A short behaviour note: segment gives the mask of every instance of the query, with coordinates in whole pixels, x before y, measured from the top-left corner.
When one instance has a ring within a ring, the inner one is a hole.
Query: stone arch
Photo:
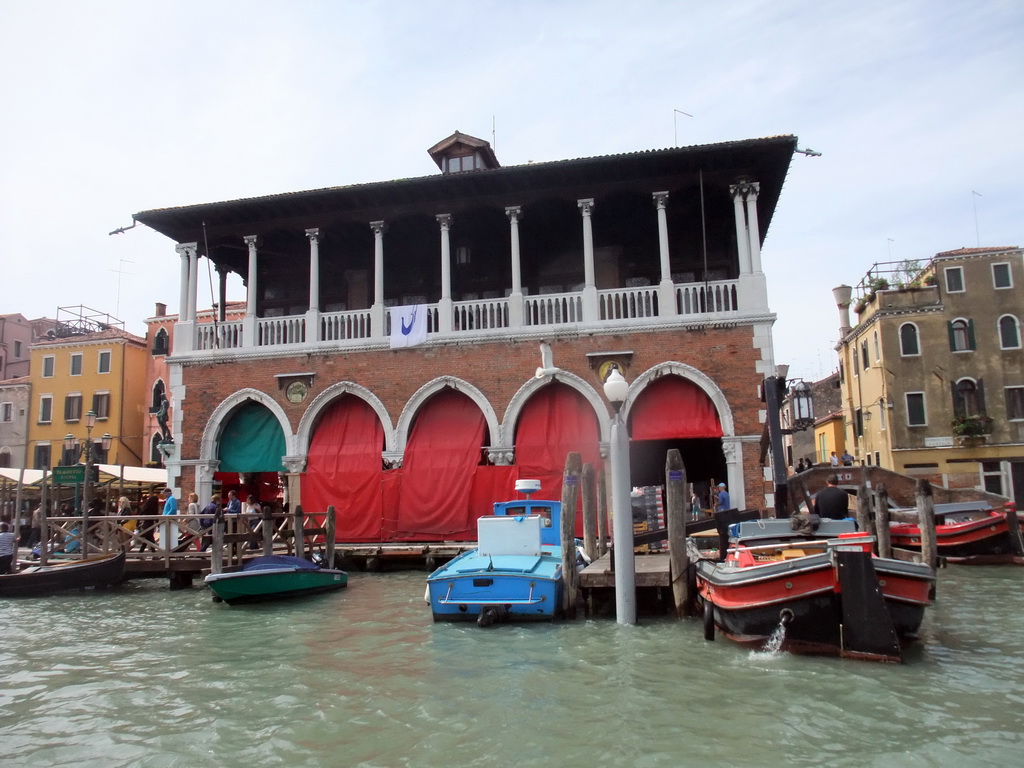
[[[200,460],[207,462],[216,461],[218,454],[217,450],[223,429],[230,417],[237,408],[249,401],[254,401],[266,407],[277,419],[285,436],[287,453],[295,454],[296,439],[287,416],[280,404],[268,395],[254,388],[245,388],[230,395],[221,402],[211,413],[204,428],[200,448]]]
[[[667,361],[654,366],[641,374],[630,385],[622,410],[624,420],[628,422],[629,412],[640,393],[658,378],[667,375],[675,375],[688,380],[695,384],[710,398],[718,413],[724,436],[735,436],[735,423],[731,408],[723,392],[710,377],[692,366],[679,362]]]
[[[450,376],[440,376],[423,385],[412,395],[403,408],[395,429],[395,452],[404,453],[414,417],[419,410],[431,397],[445,389],[450,388],[467,396],[479,407],[485,418],[492,444],[500,444],[502,437],[502,427],[498,422],[496,412],[487,398],[479,389],[458,377]]]
[[[382,401],[367,388],[350,381],[343,381],[330,386],[312,400],[301,418],[296,432],[295,449],[298,455],[306,458],[315,428],[321,416],[343,395],[352,395],[361,399],[375,412],[383,427],[385,434],[385,450],[390,452],[395,450],[396,438],[396,431],[390,415]]]
[[[580,377],[566,371],[559,371],[539,378],[533,378],[525,382],[510,400],[504,416],[501,449],[514,450],[514,427],[531,396],[548,384],[555,381],[566,385],[578,392],[593,408],[598,422],[601,445],[607,445],[610,427],[608,406],[602,397],[590,384]]]

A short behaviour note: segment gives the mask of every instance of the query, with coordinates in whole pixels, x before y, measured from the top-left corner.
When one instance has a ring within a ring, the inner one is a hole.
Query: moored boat
[[[1008,512],[1009,502],[1001,507],[994,507],[985,501],[934,504],[936,523],[936,542],[937,554],[953,564],[994,564],[1014,562],[1017,556],[1013,548]],[[921,535],[919,526],[915,523],[894,523],[889,524],[892,546],[917,551],[921,550]]]
[[[562,614],[563,586],[560,532],[561,502],[530,499],[529,494],[539,490],[540,482],[529,480],[516,481],[516,490],[528,494],[526,499],[495,503],[492,516],[479,517],[477,547],[464,553],[434,571],[427,579],[427,597],[435,621],[476,621],[483,626],[499,620],[525,621],[536,620],[551,620]]]
[[[207,575],[205,580],[217,598],[231,605],[290,598],[336,590],[347,586],[348,575],[345,571],[323,568],[310,560],[286,555],[272,555],[255,558],[247,562],[241,570]]]
[[[125,552],[120,551],[112,554],[97,555],[82,559],[53,560],[44,565],[30,565],[15,573],[0,576],[0,597],[37,596],[84,588],[102,589],[119,584],[124,580]]]
[[[926,607],[931,603],[934,578],[928,565],[872,556],[873,536],[857,533],[853,520],[823,520],[813,536],[794,533],[788,520],[762,520],[735,524],[725,560],[704,559],[694,550],[697,588],[703,608],[705,636],[712,640],[716,629],[740,643],[764,648],[769,639],[781,650],[893,661],[902,661],[902,644],[916,637]]]

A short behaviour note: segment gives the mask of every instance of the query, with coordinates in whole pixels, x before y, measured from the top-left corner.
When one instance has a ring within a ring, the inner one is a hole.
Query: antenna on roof
[[[681,114],[691,118],[693,118],[692,114],[677,109],[673,109],[674,133],[674,146],[678,146],[677,125],[677,119],[676,115]]]
[[[491,145],[492,151],[496,151],[496,119],[494,115],[492,115],[492,140]]]

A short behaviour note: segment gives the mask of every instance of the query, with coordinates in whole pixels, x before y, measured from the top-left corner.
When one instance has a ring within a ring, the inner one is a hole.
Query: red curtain
[[[452,390],[445,390],[429,400],[416,416],[404,455],[399,494],[398,514],[393,538],[411,540],[442,536],[448,538],[475,538],[475,520],[479,514],[486,514],[472,507],[472,491],[475,474],[480,462],[486,431],[484,416],[477,405],[464,395]]]
[[[228,491],[235,490],[239,499],[244,503],[250,493],[256,494],[258,502],[264,503],[279,501],[281,494],[278,472],[267,472],[251,473],[250,478],[250,483],[246,485],[241,482],[241,474],[232,472],[216,472],[214,476],[215,482],[219,482],[221,487],[219,502],[226,503]],[[200,499],[200,509],[207,504],[209,500]]]
[[[591,463],[596,470],[601,468],[599,445],[600,437],[597,418],[592,407],[578,392],[567,386],[555,383],[547,386],[531,397],[521,412],[516,428],[516,461],[519,479],[540,479],[542,487],[534,498],[560,500],[563,474],[568,452],[579,452],[583,463]],[[582,534],[582,516],[579,509],[576,524],[578,533]]]
[[[336,508],[337,540],[350,542],[363,541],[380,541],[382,536],[382,465],[381,452],[384,446],[383,428],[375,412],[366,402],[356,396],[345,396],[332,405],[317,426],[310,445],[306,470],[301,479],[303,509],[307,512],[323,513],[330,504]]]
[[[710,438],[721,437],[723,433],[717,410],[708,395],[691,381],[678,376],[665,376],[644,389],[631,410],[631,436],[633,440],[657,440],[691,438]]]

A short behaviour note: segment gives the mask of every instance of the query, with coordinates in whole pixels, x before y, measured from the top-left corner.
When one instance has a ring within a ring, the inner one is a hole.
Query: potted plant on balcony
[[[984,415],[966,415],[955,417],[951,422],[953,432],[959,443],[963,445],[975,445],[983,443],[991,430],[992,419]]]

